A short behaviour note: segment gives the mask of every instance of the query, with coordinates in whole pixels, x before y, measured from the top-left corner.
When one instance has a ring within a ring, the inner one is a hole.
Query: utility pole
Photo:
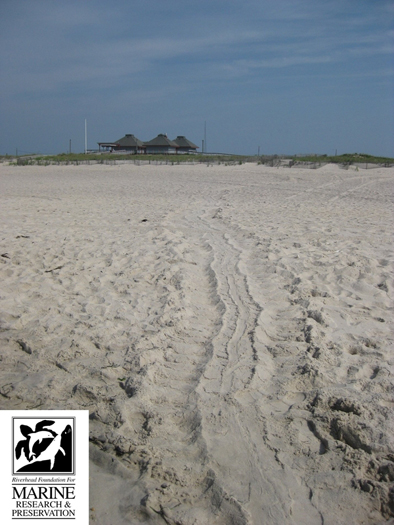
[[[69,141],[69,154],[71,154],[71,138]]]
[[[87,154],[87,121],[85,118],[85,154]]]
[[[207,150],[206,132],[206,120],[204,123],[204,145],[205,151],[204,150],[205,154]]]

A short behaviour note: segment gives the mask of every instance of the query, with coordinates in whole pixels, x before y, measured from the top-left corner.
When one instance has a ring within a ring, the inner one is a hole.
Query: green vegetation
[[[289,166],[305,162],[319,164],[335,163],[347,166],[353,164],[377,164],[383,166],[394,165],[394,159],[357,153],[332,156],[323,155],[299,156],[289,156],[265,155],[259,156],[188,154],[157,154],[153,155],[137,154],[97,153],[79,154],[75,153],[67,154],[63,153],[56,155],[33,155],[17,157],[6,155],[0,156],[0,162],[8,161],[13,165],[37,165],[46,166],[55,164],[74,165],[89,163],[111,164],[117,161],[122,161],[138,163],[157,163],[170,164],[199,163],[232,165],[252,162],[260,164],[277,165],[286,159]]]
[[[352,154],[346,154],[334,156],[320,155],[322,156],[291,157],[294,162],[303,162],[326,163],[333,163],[346,165],[350,165],[356,163],[364,163],[379,164],[383,165],[388,164],[394,164],[394,158],[379,157],[366,154],[360,154],[356,153]]]
[[[14,165],[40,165],[63,164],[75,164],[92,162],[104,164],[110,164],[115,161],[129,161],[137,163],[141,161],[145,163],[162,163],[169,164],[192,163],[206,163],[241,164],[245,162],[256,162],[259,158],[239,155],[215,155],[193,154],[157,154],[153,155],[139,154],[93,153],[83,154],[65,154],[38,156],[29,156],[14,158],[8,157]]]

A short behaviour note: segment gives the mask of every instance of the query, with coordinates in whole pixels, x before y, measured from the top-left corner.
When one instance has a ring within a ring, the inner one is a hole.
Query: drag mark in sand
[[[307,490],[305,486],[294,489],[296,481],[293,474],[288,471],[267,439],[267,422],[270,417],[270,409],[265,411],[262,405],[269,403],[266,395],[258,395],[261,388],[261,377],[254,382],[257,367],[264,368],[264,353],[255,346],[256,329],[263,307],[252,297],[248,282],[248,274],[240,270],[247,268],[245,261],[249,256],[247,245],[256,240],[241,232],[232,230],[220,220],[220,209],[215,212],[209,211],[186,216],[190,225],[199,230],[209,249],[210,261],[208,272],[211,288],[211,297],[220,314],[217,331],[212,340],[212,356],[206,365],[196,390],[201,417],[201,432],[207,447],[207,457],[222,499],[231,500],[242,516],[240,523],[257,523],[261,516],[263,506],[270,509],[271,516],[267,523],[276,523],[285,520],[289,512],[298,513],[292,502],[296,492],[303,498]],[[312,521],[319,516],[311,504],[309,510],[304,512]]]
[[[251,298],[246,286],[246,277],[241,274],[239,267],[240,252],[232,245],[228,233],[215,232],[215,238],[210,234],[206,235],[207,243],[211,250],[210,276],[211,284],[218,297],[219,308],[221,312],[221,326],[212,343],[214,349],[212,359],[203,376],[205,380],[204,390],[209,393],[217,393],[223,396],[230,392],[234,393],[245,388],[253,379],[257,357],[257,353],[254,344],[254,333],[261,308]]]

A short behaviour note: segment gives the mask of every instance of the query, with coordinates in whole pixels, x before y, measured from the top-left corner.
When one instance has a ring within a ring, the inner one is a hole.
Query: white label
[[[2,513],[2,524],[30,523],[54,523],[59,524],[62,519],[77,525],[85,525],[89,523],[89,414],[88,410],[64,411],[55,410],[39,411],[15,411],[0,411],[0,450],[1,458],[0,481],[0,497]]]

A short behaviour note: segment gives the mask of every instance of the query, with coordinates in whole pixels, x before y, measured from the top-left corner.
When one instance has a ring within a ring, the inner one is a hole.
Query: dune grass
[[[145,162],[173,164],[188,163],[225,163],[232,164],[236,163],[241,164],[245,162],[252,161],[257,162],[258,157],[254,157],[238,155],[215,155],[193,154],[175,154],[171,155],[159,154],[152,155],[140,154],[92,153],[85,154],[81,153],[66,154],[20,157],[11,159],[15,165],[39,165],[62,164],[75,164],[91,162],[106,164],[114,161]]]
[[[353,153],[354,154],[345,153],[345,154],[334,156],[328,156],[324,155],[318,156],[293,157],[293,161],[306,162],[334,163],[337,164],[350,165],[356,163],[367,163],[383,165],[388,164],[392,165],[394,162],[393,158],[374,156],[373,155]]]
[[[242,164],[248,162],[252,162],[260,164],[267,164],[285,159],[291,160],[291,165],[298,163],[309,162],[320,164],[332,163],[344,165],[359,164],[361,163],[388,166],[394,165],[394,158],[374,156],[368,154],[348,153],[335,156],[320,155],[302,156],[285,156],[271,155],[253,156],[218,154],[153,154],[155,155],[137,154],[95,153],[75,153],[67,154],[63,153],[55,155],[33,155],[17,157],[6,155],[0,155],[0,162],[8,161],[14,165],[29,165],[78,164],[82,164],[92,162],[103,164],[110,164],[115,161],[140,162],[174,164],[187,163],[228,164],[226,165]]]

